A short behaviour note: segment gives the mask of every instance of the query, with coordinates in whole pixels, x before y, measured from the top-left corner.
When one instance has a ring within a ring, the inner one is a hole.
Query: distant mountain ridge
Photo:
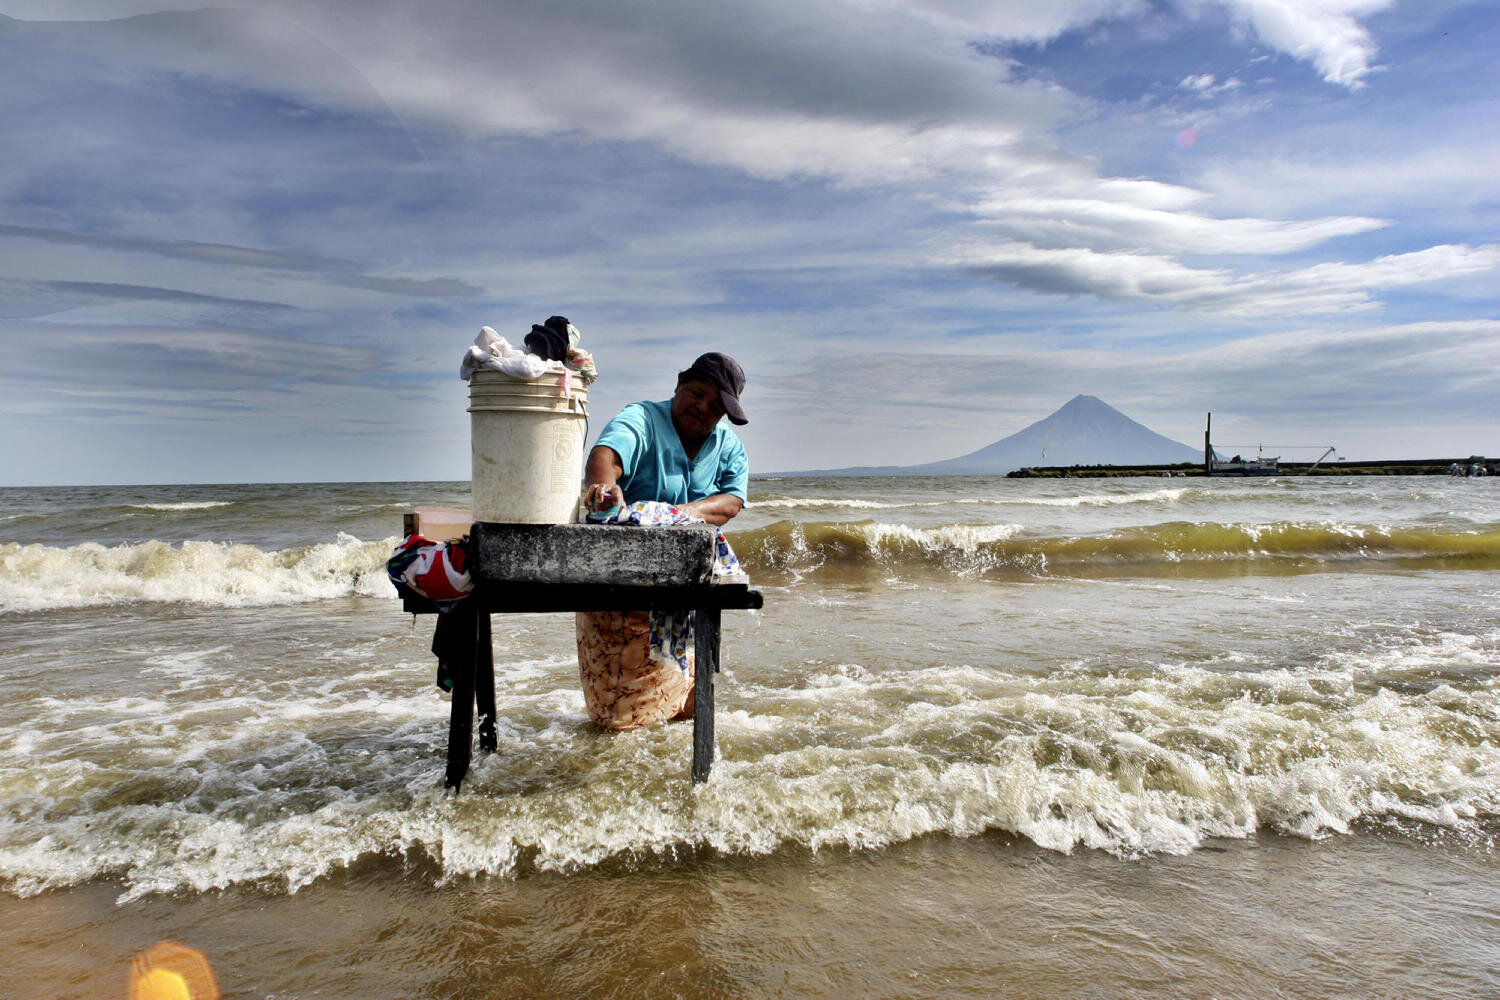
[[[1050,415],[1017,432],[970,453],[955,458],[908,466],[853,467],[838,469],[808,470],[787,475],[821,476],[1001,475],[1022,467],[1043,465],[1056,466],[1111,464],[1161,464],[1202,461],[1202,450],[1176,442],[1145,427],[1096,397],[1080,393]]]

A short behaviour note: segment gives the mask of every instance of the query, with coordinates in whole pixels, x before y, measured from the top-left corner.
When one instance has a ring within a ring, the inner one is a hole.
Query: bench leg
[[[452,699],[446,763],[445,787],[458,791],[470,765],[475,694],[476,663],[478,651],[476,640],[479,624],[474,618],[483,618],[487,626],[488,615],[477,615],[467,601],[460,601],[448,614],[457,617],[453,623],[457,646],[452,663],[453,673]]]
[[[707,780],[714,756],[714,676],[718,672],[719,658],[721,611],[717,608],[698,608],[695,614],[695,690],[692,780],[694,784]]]
[[[479,721],[478,728],[479,746],[482,751],[494,752],[497,748],[495,690],[491,622],[491,615],[487,612],[477,614],[475,637],[476,646],[475,669],[475,698]]]

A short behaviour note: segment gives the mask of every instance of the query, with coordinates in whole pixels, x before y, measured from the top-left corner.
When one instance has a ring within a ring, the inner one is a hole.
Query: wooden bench
[[[762,608],[763,596],[745,584],[717,584],[711,581],[717,530],[708,524],[653,528],[577,524],[548,525],[477,522],[468,525],[468,570],[475,585],[472,595],[452,607],[450,624],[465,640],[455,654],[445,785],[458,790],[470,765],[474,717],[477,706],[480,750],[496,750],[494,673],[490,616],[497,613],[664,610],[694,609],[695,707],[691,778],[694,784],[707,779],[714,755],[714,676],[719,670],[721,610]],[[430,538],[458,524],[418,512],[406,524]],[[436,613],[436,607],[424,600],[406,599],[404,609],[415,614]]]

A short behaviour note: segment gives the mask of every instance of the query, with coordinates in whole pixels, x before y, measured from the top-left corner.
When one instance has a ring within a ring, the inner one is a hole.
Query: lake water
[[[499,752],[478,756],[460,797],[441,791],[448,702],[433,683],[429,620],[403,615],[382,569],[409,506],[467,506],[467,483],[48,488],[0,490],[0,993],[22,997],[124,997],[130,957],[165,939],[201,950],[228,997],[756,996],[1051,997],[1486,996],[1500,987],[1500,479],[1326,478],[1244,480],[760,479],[729,537],[767,601],[763,613],[726,613],[715,770],[708,784],[690,787],[691,725],[606,734],[585,722],[569,615],[495,617]]]

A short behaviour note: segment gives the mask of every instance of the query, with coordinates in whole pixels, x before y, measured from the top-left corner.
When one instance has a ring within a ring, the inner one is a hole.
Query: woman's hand
[[[605,511],[625,503],[623,492],[616,481],[624,473],[618,454],[610,447],[597,445],[591,451],[585,466],[584,479],[587,485],[585,504],[589,511]]]
[[[617,483],[589,483],[585,499],[588,509],[596,511],[608,510],[614,507],[623,506],[625,502],[623,492]]]

